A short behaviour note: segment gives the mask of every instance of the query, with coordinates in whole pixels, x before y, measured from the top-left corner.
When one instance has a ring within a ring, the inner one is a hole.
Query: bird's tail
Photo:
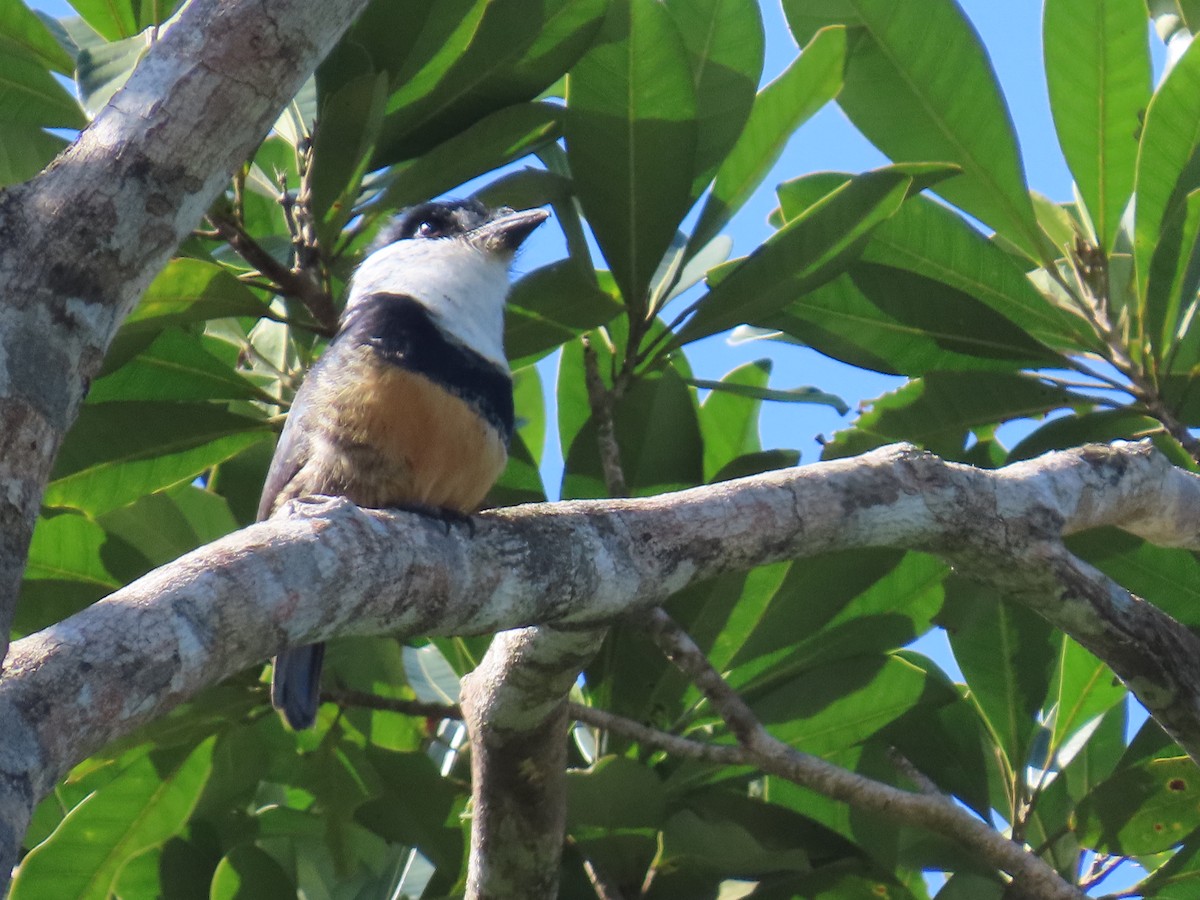
[[[314,723],[319,705],[320,679],[325,648],[324,642],[285,650],[275,658],[271,687],[271,703],[282,715],[292,729],[299,730],[311,727]]]

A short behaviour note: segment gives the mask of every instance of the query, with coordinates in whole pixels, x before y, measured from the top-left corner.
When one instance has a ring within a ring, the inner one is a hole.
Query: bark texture
[[[505,632],[497,636],[478,668],[463,680],[461,706],[471,737],[473,814],[467,895],[472,900],[502,900],[519,897],[529,900],[554,900],[558,895],[558,877],[566,815],[566,744],[568,732],[568,694],[578,674],[595,653],[604,629],[561,630],[545,626]]]
[[[192,0],[174,27],[165,28],[125,85],[72,146],[34,180],[0,193],[0,661],[4,654],[33,525],[58,447],[121,321],[173,251],[196,224],[307,77],[365,5],[367,0]]]

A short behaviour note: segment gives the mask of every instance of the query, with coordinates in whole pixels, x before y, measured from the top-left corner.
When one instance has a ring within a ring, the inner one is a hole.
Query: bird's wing
[[[263,487],[257,514],[257,521],[262,521],[269,517],[274,510],[276,499],[303,467],[309,453],[309,443],[303,432],[302,420],[305,402],[305,392],[302,387],[295,398],[276,447]]]

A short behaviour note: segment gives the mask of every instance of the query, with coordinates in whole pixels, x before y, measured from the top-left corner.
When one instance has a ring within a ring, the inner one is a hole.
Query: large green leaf
[[[133,36],[140,31],[135,5],[140,6],[135,0],[71,0],[71,4],[87,23],[91,27],[108,41],[115,41]]]
[[[543,89],[558,79],[587,48],[604,14],[604,0],[453,0],[432,5],[417,40],[398,68],[388,65],[396,91],[392,94],[373,165],[378,166],[421,155],[488,114],[502,108],[534,99]],[[408,28],[403,18],[399,27]]]
[[[751,705],[760,719],[776,737],[807,753],[824,756],[862,741],[927,699],[944,704],[953,697],[939,690],[927,677],[927,673],[897,656],[847,658],[812,669],[767,694],[753,699]]]
[[[638,497],[693,486],[703,481],[703,453],[694,392],[673,365],[635,381],[614,409],[614,425],[623,469],[629,493]],[[562,498],[607,497],[599,454],[596,427],[587,404],[581,348],[577,341],[564,347],[559,373],[560,438],[566,460],[561,493]],[[566,415],[568,405],[576,407],[572,415]]]
[[[758,186],[781,155],[789,139],[800,125],[836,96],[841,87],[846,49],[846,31],[839,26],[819,30],[795,61],[778,77],[758,93],[745,126],[732,149],[721,163],[711,192],[706,200],[689,242],[689,251],[702,249],[717,235]]]
[[[1060,349],[1076,349],[1091,333],[1076,315],[1057,306],[1042,296],[1010,255],[985,238],[961,216],[932,200],[920,196],[909,198],[895,215],[880,225],[861,254],[863,261],[880,263],[907,270],[945,284],[978,300],[1048,346]],[[781,207],[788,215],[788,189],[782,185],[779,191]]]
[[[1000,600],[990,588],[958,578],[947,581],[947,605],[942,616],[956,660],[964,674],[970,694],[998,751],[1004,754],[1007,777],[1023,778],[1032,739],[1036,729],[1036,715],[1041,709],[1049,688],[1058,648],[1055,633],[1045,621],[1024,607]]]
[[[150,45],[145,35],[137,35],[125,39],[108,42],[101,40],[87,40],[81,45],[75,66],[75,77],[81,100],[89,115],[95,116],[124,84]]]
[[[765,39],[758,0],[666,0],[666,5],[681,34],[693,71],[698,129],[691,196],[693,200],[704,191],[746,124],[762,73]]]
[[[668,799],[659,777],[648,767],[631,759],[613,756],[599,758],[588,770],[574,770],[567,774],[568,828],[573,833],[592,828],[616,829],[633,828],[660,828],[665,815]]]
[[[272,399],[242,374],[212,352],[214,340],[177,328],[167,328],[144,351],[120,367],[94,382],[87,396],[88,403],[140,400],[178,401]]]
[[[1048,758],[1053,759],[1061,753],[1065,744],[1088,727],[1094,727],[1097,719],[1126,698],[1128,691],[1107,665],[1064,634],[1048,695],[1044,719],[1049,731]]]
[[[1072,551],[1080,556],[1138,596],[1152,603],[1187,626],[1200,627],[1200,563],[1191,551],[1157,546],[1116,528],[1103,528],[1072,536],[1067,540]]]
[[[43,66],[68,77],[74,68],[74,61],[58,42],[42,20],[21,0],[0,0],[0,56],[22,55],[37,61]]]
[[[786,578],[754,622],[741,615],[734,620],[742,634],[723,636],[741,645],[729,661],[731,682],[740,686],[760,686],[827,661],[862,656],[900,648],[926,631],[943,602],[942,582],[947,572],[943,563],[928,555],[880,549],[826,554],[793,563]]]
[[[706,480],[710,480],[719,470],[736,457],[761,450],[759,439],[759,415],[761,401],[755,398],[742,396],[729,392],[713,390],[700,406],[699,419],[704,442],[704,471]],[[761,360],[737,368],[722,377],[720,382],[724,385],[766,388],[771,370],[771,360]]]
[[[859,251],[876,226],[897,211],[913,184],[913,176],[902,168],[885,168],[858,176],[838,187],[789,222],[745,259],[726,265],[733,268],[716,283],[702,299],[694,315],[678,332],[676,343],[686,343],[742,323],[761,322],[803,294],[840,273],[849,258]]]
[[[63,445],[43,501],[49,506],[79,509],[94,515],[125,505],[150,492],[187,481],[251,445],[272,439],[273,433],[262,421],[232,414],[215,405],[199,403],[125,402],[85,405]]]
[[[369,168],[380,130],[387,98],[387,76],[383,73],[370,73],[350,81],[322,100],[314,139],[311,172],[312,212],[320,226],[320,240],[327,246],[332,246],[343,226],[352,216],[354,203],[365,175]]]
[[[1086,845],[1103,852],[1132,856],[1161,852],[1178,843],[1200,826],[1200,784],[1195,765],[1188,757],[1182,755],[1155,759],[1120,770],[1081,802],[1078,809],[1078,829]]]
[[[296,888],[285,869],[270,855],[253,844],[244,844],[236,847],[223,857],[214,874],[209,893],[210,900],[293,900],[296,895]]]
[[[27,559],[24,575],[25,579],[83,581],[111,590],[121,585],[109,572],[102,560],[101,554],[106,538],[104,530],[93,521],[80,515],[65,514],[39,519],[36,525]]]
[[[528,154],[545,142],[556,140],[561,129],[562,109],[554,104],[539,102],[513,105],[492,113],[409,164],[395,167],[389,177],[380,202],[387,209],[406,206],[440,194],[475,177]]]
[[[937,186],[937,192],[994,228],[1036,259],[1043,241],[1029,197],[1012,122],[989,60],[976,32],[953,0],[927,0],[921,3],[897,3],[889,0],[783,0],[788,21],[798,40],[805,43],[822,27],[841,24],[851,30],[844,86],[837,100],[857,127],[888,156],[897,161],[942,160],[960,165],[962,174]]]
[[[600,288],[591,274],[583,271],[573,260],[558,261],[529,272],[515,283],[510,293],[506,315],[505,348],[514,366],[525,365],[540,358],[555,348],[576,338],[585,331],[607,323],[620,311],[620,305],[611,295]]]
[[[669,13],[657,0],[615,0],[594,46],[575,66],[568,80],[568,108],[565,123],[567,149],[578,197],[628,306],[635,311],[644,308],[647,288],[690,205],[695,154],[699,134],[692,70],[680,33]]]
[[[1181,260],[1191,257],[1193,248],[1185,243],[1188,230],[1189,195],[1200,188],[1200,48],[1193,45],[1177,62],[1153,96],[1148,109],[1137,161],[1134,253],[1138,291],[1142,301],[1143,325],[1147,339],[1160,355],[1172,342],[1181,298],[1171,291]]]
[[[166,841],[183,827],[196,803],[211,769],[214,739],[208,739],[186,755],[177,751],[137,758],[115,778],[90,795],[70,811],[56,830],[24,858],[13,882],[11,895],[14,900],[81,898],[108,899],[123,866],[131,858]]]
[[[1112,249],[1123,212],[1133,190],[1137,148],[1137,137],[1151,91],[1151,63],[1145,29],[1145,6],[1143,0],[1048,0],[1044,8],[1043,33],[1046,74],[1053,116],[1062,148],[1103,248]]]
[[[77,102],[56,80],[40,61],[20,53],[0,54],[0,123],[18,125],[32,125],[41,127],[82,128],[87,122]]]
[[[1058,357],[1016,325],[979,303],[974,297],[938,281],[900,269],[867,263],[853,263],[846,274],[802,296],[776,315],[756,320],[755,325],[777,328],[828,355],[864,367],[888,373],[915,376],[941,369],[1014,371],[1055,361]]]
[[[64,139],[46,132],[38,126],[6,124],[0,130],[0,187],[28,180],[44,168],[68,144]]]
[[[1021,418],[1040,416],[1050,411],[1081,402],[1068,392],[1024,375],[999,372],[939,372],[935,371],[873,401],[850,429],[836,433],[825,449],[824,458],[841,458],[856,455],[882,445],[899,441],[914,442],[950,459],[961,459],[970,429]]]

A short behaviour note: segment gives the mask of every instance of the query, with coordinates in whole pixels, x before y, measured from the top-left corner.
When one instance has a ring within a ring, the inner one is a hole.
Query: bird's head
[[[359,305],[384,295],[404,295],[418,300],[446,332],[497,363],[502,362],[503,306],[509,289],[508,269],[519,246],[549,215],[541,209],[515,211],[506,207],[491,209],[473,197],[465,200],[433,201],[406,210],[380,232],[372,250],[356,271],[343,320]]]

